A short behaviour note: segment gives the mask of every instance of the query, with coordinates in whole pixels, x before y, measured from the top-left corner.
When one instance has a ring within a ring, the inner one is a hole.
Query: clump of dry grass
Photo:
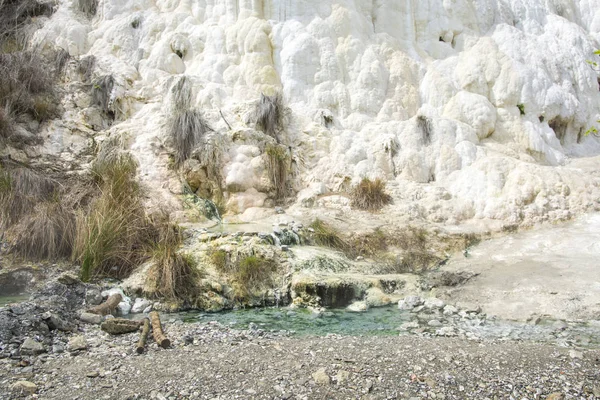
[[[14,43],[10,46],[19,49],[24,48],[27,41],[28,41],[30,32],[27,28],[32,18],[43,16],[50,16],[53,12],[53,2],[48,1],[30,0],[2,0],[0,3],[0,50],[7,53],[6,43]]]
[[[96,160],[92,168],[92,176],[100,195],[91,202],[89,209],[79,211],[77,218],[77,232],[73,254],[73,259],[81,263],[82,269],[82,279],[88,280],[95,276],[125,277],[146,257],[146,247],[151,239],[152,228],[149,224],[142,204],[140,187],[135,179],[137,164],[130,154],[116,151],[113,156]]]
[[[77,8],[87,16],[91,18],[92,17],[96,15],[98,6],[98,0],[77,0]]]
[[[255,109],[252,115],[252,120],[256,121],[256,126],[266,134],[274,138],[279,142],[279,133],[284,130],[288,120],[288,116],[289,112],[285,106],[281,93],[277,93],[272,96],[269,96],[262,94],[255,107]]]
[[[31,211],[35,205],[41,202],[49,200],[58,194],[58,183],[29,169],[23,168],[17,168],[10,170],[0,169],[0,227],[6,229],[17,222],[25,215]]]
[[[290,171],[290,158],[286,147],[282,145],[269,143],[266,147],[265,151],[266,157],[266,163],[267,169],[271,183],[275,190],[275,199],[279,200],[284,198],[288,194],[287,185],[288,176]]]
[[[55,105],[57,101],[54,86],[54,77],[53,68],[49,68],[45,59],[35,51],[23,51],[9,54],[0,54],[0,108],[3,108],[4,120],[9,115],[29,114],[42,121],[56,116],[58,109]]]
[[[193,109],[188,109],[176,112],[170,117],[167,123],[167,129],[168,135],[171,139],[175,150],[175,164],[179,167],[185,160],[189,159],[194,149],[202,140],[206,134],[212,130],[204,118],[200,111]]]
[[[377,211],[386,205],[391,203],[392,197],[385,192],[385,184],[380,178],[373,181],[365,177],[359,184],[352,189],[351,194],[351,206],[362,210],[373,211]]]
[[[200,273],[193,258],[189,255],[178,252],[182,242],[182,237],[180,228],[167,220],[160,221],[157,225],[157,236],[151,248],[152,265],[148,278],[151,284],[154,288],[154,293],[164,298],[171,299],[190,300],[198,294],[198,290],[197,281],[200,276]]]
[[[75,215],[73,211],[57,200],[41,202],[35,206],[32,212],[28,214],[15,226],[11,229],[10,236],[14,238],[11,242],[11,252],[26,259],[39,260],[47,259],[52,260],[61,259],[70,257],[72,251],[75,231]]]
[[[267,289],[271,286],[273,273],[277,271],[277,264],[275,260],[263,257],[253,254],[232,254],[228,253],[223,250],[214,250],[210,252],[209,257],[216,270],[220,273],[228,277],[232,287],[235,300],[241,302],[249,300],[253,292],[263,289]]]
[[[312,234],[312,239],[316,245],[337,249],[343,251],[347,251],[349,246],[347,242],[342,238],[340,233],[335,229],[320,219],[316,219],[308,226],[314,230]]]

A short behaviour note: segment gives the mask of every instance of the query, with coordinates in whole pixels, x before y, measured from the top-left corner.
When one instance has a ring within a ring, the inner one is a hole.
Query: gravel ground
[[[452,338],[425,338],[416,336],[360,337],[331,336],[323,337],[294,337],[285,332],[269,333],[258,330],[237,331],[217,324],[191,324],[175,323],[164,327],[173,344],[171,349],[159,349],[151,340],[145,355],[136,355],[134,350],[137,334],[110,336],[95,326],[88,326],[81,334],[86,340],[89,349],[79,351],[59,353],[0,360],[0,399],[26,397],[13,387],[18,380],[26,380],[36,385],[36,393],[29,398],[56,399],[312,399],[590,399],[600,398],[600,350],[576,350],[516,341],[496,342],[471,341]],[[61,340],[68,341],[74,335],[65,335]],[[61,343],[56,342],[54,349],[60,351]]]

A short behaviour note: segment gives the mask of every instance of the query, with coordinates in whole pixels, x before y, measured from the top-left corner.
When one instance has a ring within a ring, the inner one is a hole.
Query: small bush
[[[287,150],[285,146],[281,145],[268,144],[265,151],[267,159],[266,165],[271,183],[275,190],[275,199],[282,199],[288,194],[287,185],[288,176],[290,171],[290,158]]]
[[[339,233],[332,227],[321,220],[317,219],[311,223],[309,227],[314,230],[312,237],[315,244],[321,246],[328,247],[344,251],[348,250],[348,243],[342,239]]]
[[[385,183],[379,179],[372,181],[365,177],[357,186],[352,189],[351,194],[351,207],[369,211],[375,211],[379,210],[384,206],[391,203],[392,199],[385,191]]]
[[[152,258],[152,267],[149,273],[149,278],[156,294],[169,299],[191,300],[198,292],[197,282],[200,275],[195,262],[191,256],[179,253],[179,249],[181,245],[182,241],[180,228],[166,220],[157,225],[158,235],[152,246],[151,254]]]
[[[176,113],[170,117],[167,123],[167,131],[168,135],[172,141],[175,152],[175,162],[178,167],[186,160],[189,159],[195,147],[201,142],[204,137],[211,129],[199,110],[191,109],[187,109]]]
[[[252,118],[256,123],[257,128],[261,130],[266,134],[274,138],[279,142],[279,133],[284,130],[288,119],[288,111],[284,104],[283,97],[279,92],[270,97],[263,94],[262,93],[253,113]]]
[[[219,249],[220,250],[213,250],[208,253],[211,262],[215,267],[216,270],[220,273],[228,273],[230,264],[229,263],[229,257],[227,252]]]

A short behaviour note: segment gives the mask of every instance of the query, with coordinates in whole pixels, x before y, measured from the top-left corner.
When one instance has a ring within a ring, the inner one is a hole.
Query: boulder
[[[37,385],[31,382],[27,381],[18,381],[11,386],[12,391],[21,394],[28,395],[32,395],[36,393],[37,389]]]
[[[417,296],[408,296],[402,300],[401,299],[398,303],[398,308],[402,310],[411,310],[414,308],[423,304],[423,301],[421,297]]]
[[[68,343],[67,348],[70,352],[82,351],[87,350],[88,346],[88,345],[87,341],[84,336],[79,335],[71,338]]]
[[[147,308],[152,306],[152,302],[146,299],[140,298],[136,298],[136,299],[131,309],[131,313],[140,313],[144,312]]]
[[[444,301],[440,299],[434,298],[429,298],[424,301],[424,305],[426,309],[431,310],[435,310],[442,309],[445,305]]]
[[[81,314],[80,312],[79,318],[82,322],[90,324],[100,324],[103,320],[104,318],[100,315],[86,312],[82,312]]]
[[[46,350],[42,344],[30,338],[27,338],[23,343],[20,350],[22,355],[35,355],[40,354],[46,352]]]

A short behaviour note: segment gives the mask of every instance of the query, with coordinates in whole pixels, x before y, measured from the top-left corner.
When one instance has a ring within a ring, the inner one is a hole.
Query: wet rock
[[[86,340],[84,336],[79,335],[71,338],[68,343],[67,348],[70,352],[74,352],[87,350],[88,346],[87,340]]]
[[[353,303],[347,307],[347,311],[354,312],[364,312],[368,310],[368,307],[366,302],[362,301],[358,301]]]
[[[324,385],[329,385],[330,383],[330,378],[328,374],[326,372],[325,368],[321,368],[312,374],[312,377],[317,384]]]
[[[12,391],[18,393],[18,394],[31,395],[35,394],[37,390],[37,385],[31,382],[27,381],[18,381],[11,386]]]
[[[21,346],[20,350],[21,354],[28,355],[35,355],[40,354],[45,352],[46,350],[42,344],[30,338],[27,338],[23,343]]]
[[[131,313],[140,313],[142,312],[150,306],[152,305],[152,302],[149,300],[141,298],[137,298],[131,308]]]

